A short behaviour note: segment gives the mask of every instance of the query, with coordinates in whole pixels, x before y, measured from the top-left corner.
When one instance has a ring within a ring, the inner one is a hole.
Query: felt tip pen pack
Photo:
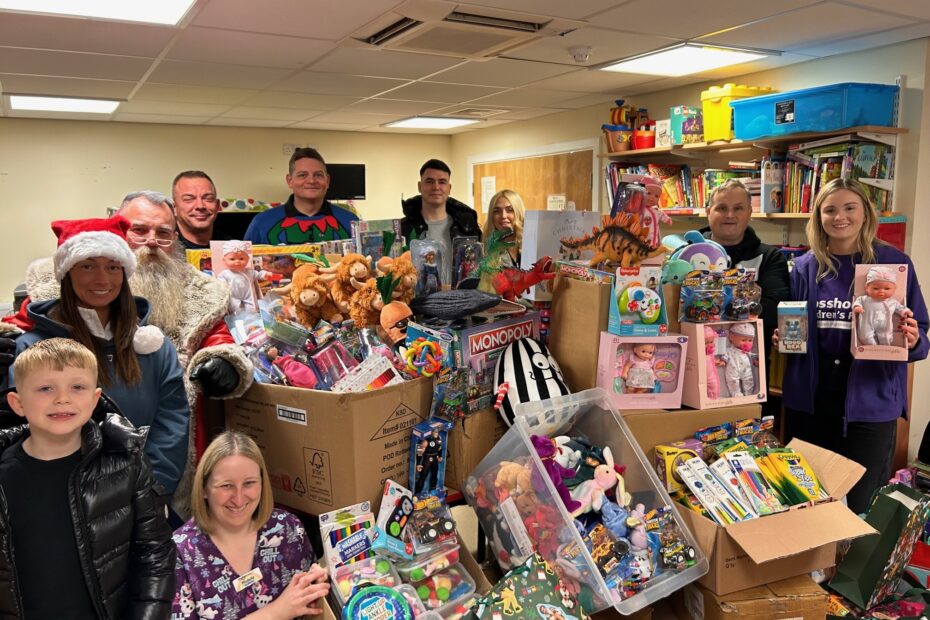
[[[690,462],[701,460],[693,458],[679,465],[676,469],[680,478],[709,514],[712,519],[721,525],[727,525],[738,521],[739,517],[724,505],[723,501],[714,493],[709,484],[690,467]]]
[[[375,519],[370,509],[370,502],[367,501],[319,515],[320,529],[327,566],[332,570],[341,565],[357,562],[373,556],[372,541],[372,530],[375,524]]]
[[[748,452],[727,452],[723,456],[735,473],[740,486],[755,512],[761,516],[779,512],[785,509],[759,468],[756,462]]]
[[[738,496],[734,494],[713,473],[703,460],[699,459],[691,459],[687,463],[691,470],[700,477],[717,497],[722,504],[735,516],[737,521],[741,521],[750,519],[756,516],[744,503]]]
[[[736,474],[726,459],[721,458],[714,462],[709,467],[713,474],[720,482],[731,497],[735,500],[750,514],[752,518],[758,517],[759,513],[754,509],[751,502],[744,492],[739,484]]]
[[[821,485],[812,469],[801,454],[787,448],[769,450],[765,458],[768,462],[776,477],[775,487],[793,504],[797,504],[825,499],[828,495]]]

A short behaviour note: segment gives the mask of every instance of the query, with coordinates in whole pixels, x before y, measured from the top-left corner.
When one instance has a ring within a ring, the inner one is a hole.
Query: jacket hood
[[[70,335],[68,328],[49,317],[48,314],[54,306],[59,303],[59,299],[55,299],[44,301],[35,301],[30,303],[27,309],[27,313],[29,317],[37,325],[53,333],[57,336],[64,336],[66,337]],[[150,309],[150,304],[146,299],[139,297],[134,297],[140,326],[146,325]]]

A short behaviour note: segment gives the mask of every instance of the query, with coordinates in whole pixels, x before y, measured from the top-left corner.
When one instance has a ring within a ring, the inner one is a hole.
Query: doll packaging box
[[[608,331],[613,334],[624,336],[658,336],[668,332],[668,321],[661,282],[662,270],[661,266],[644,264],[633,267],[621,267],[617,269],[611,291],[611,301],[608,318]]]
[[[760,318],[746,321],[723,321],[707,323],[680,323],[681,333],[688,337],[690,345],[687,349],[682,403],[692,408],[705,409],[764,402],[767,395],[762,322]]]
[[[908,353],[904,335],[900,328],[904,319],[910,312],[906,306],[906,298],[908,269],[906,264],[856,264],[851,311],[852,326],[850,347],[853,358],[868,360],[907,361]]]
[[[619,410],[656,408],[675,409],[680,408],[684,381],[684,369],[689,338],[680,334],[644,337],[618,336],[602,331],[600,340],[597,385],[607,391],[614,406]]]

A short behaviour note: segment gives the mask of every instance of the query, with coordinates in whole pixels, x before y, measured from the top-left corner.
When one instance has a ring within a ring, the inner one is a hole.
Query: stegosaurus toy
[[[624,267],[632,267],[646,259],[661,255],[669,251],[663,244],[653,249],[647,241],[650,231],[642,226],[639,214],[623,212],[614,216],[604,215],[600,230],[595,227],[590,234],[577,238],[559,239],[562,245],[570,249],[587,249],[595,251],[588,264],[592,267],[604,262],[609,262]]]

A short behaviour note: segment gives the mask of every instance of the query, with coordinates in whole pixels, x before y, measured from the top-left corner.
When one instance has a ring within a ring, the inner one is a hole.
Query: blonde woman
[[[808,301],[808,330],[807,355],[790,355],[783,384],[787,433],[839,453],[865,466],[867,472],[847,496],[849,507],[857,513],[866,511],[872,493],[890,479],[897,419],[907,414],[907,364],[899,362],[854,360],[850,354],[852,285],[857,264],[908,264],[906,303],[911,312],[901,326],[909,352],[909,363],[924,359],[928,352],[927,329],[930,321],[914,268],[909,256],[876,239],[877,215],[862,185],[855,181],[837,179],[825,185],[817,195],[807,229],[810,251],[796,261],[790,275],[791,299]]]
[[[514,236],[505,240],[514,242],[514,246],[501,257],[501,267],[520,266],[520,253],[522,245],[522,238],[525,208],[523,200],[517,192],[509,189],[505,189],[494,194],[489,202],[488,213],[483,229],[483,239],[487,242],[492,232],[496,230],[510,229],[514,230]]]
[[[236,618],[252,620],[282,620],[323,613],[315,602],[329,593],[326,571],[314,563],[314,554],[302,524],[294,515],[273,507],[272,489],[263,457],[255,442],[244,434],[227,431],[215,438],[207,448],[195,473],[191,501],[193,517],[173,534],[177,549],[176,592],[172,608],[173,618]]]

